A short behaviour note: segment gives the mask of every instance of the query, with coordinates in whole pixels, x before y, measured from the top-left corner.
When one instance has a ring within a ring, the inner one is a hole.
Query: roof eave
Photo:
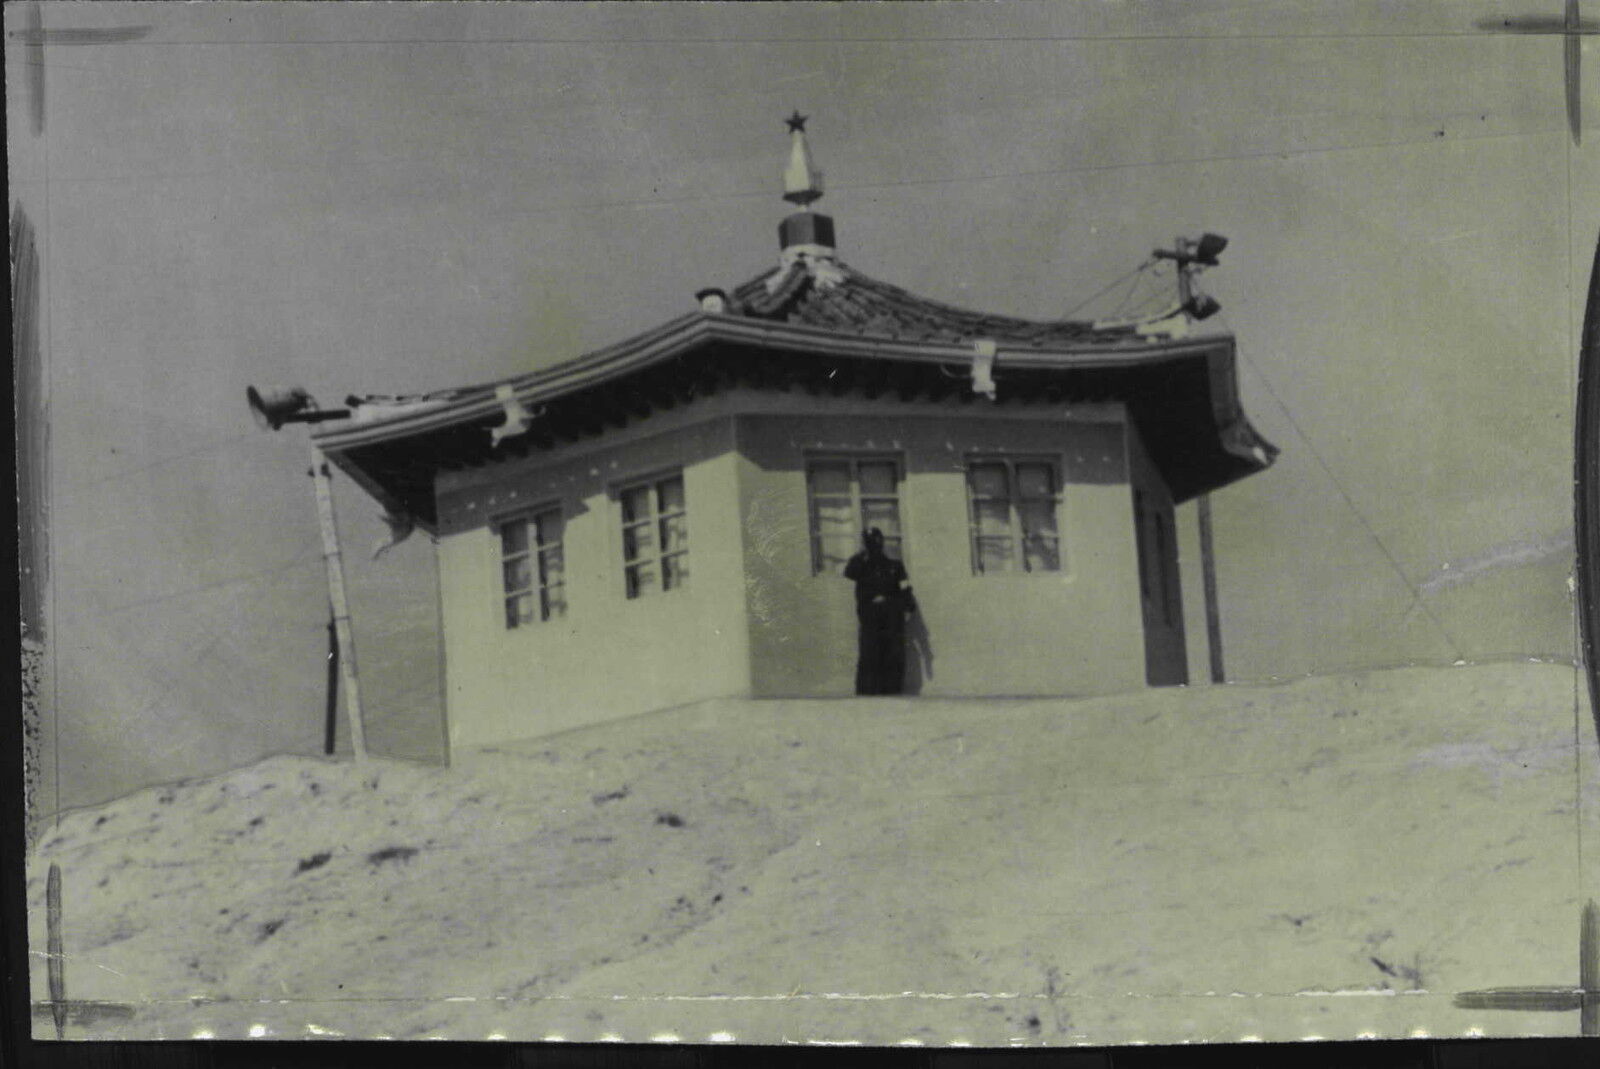
[[[541,403],[669,360],[712,340],[738,342],[759,348],[798,349],[839,357],[871,357],[931,365],[973,360],[973,344],[878,337],[727,315],[695,312],[619,344],[539,372],[482,386],[480,394],[383,419],[324,424],[312,434],[317,445],[332,456],[352,447],[400,439],[489,417],[504,406],[494,393],[499,385],[512,384],[516,399],[524,405]],[[1031,369],[1124,367],[1224,349],[1231,374],[1232,335],[1210,335],[1191,339],[1103,343],[1057,349],[998,347],[996,366]]]

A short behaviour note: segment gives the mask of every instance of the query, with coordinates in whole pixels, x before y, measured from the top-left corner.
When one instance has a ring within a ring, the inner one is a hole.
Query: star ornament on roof
[[[805,210],[809,210],[809,206],[823,195],[823,174],[815,165],[811,158],[804,125],[808,117],[796,111],[786,120],[791,136],[791,153],[784,177],[784,198]]]

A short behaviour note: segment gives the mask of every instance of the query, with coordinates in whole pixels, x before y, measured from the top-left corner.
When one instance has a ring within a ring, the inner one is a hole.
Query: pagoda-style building
[[[1084,695],[1187,681],[1175,506],[1268,467],[1276,451],[1253,431],[1240,407],[1231,335],[1191,336],[1186,328],[1195,303],[1158,324],[1034,321],[964,310],[921,298],[863,274],[838,259],[833,220],[812,208],[822,192],[797,115],[784,195],[800,209],[782,221],[778,263],[741,286],[700,291],[694,310],[632,339],[502,382],[406,398],[351,398],[352,418],[321,424],[314,442],[393,515],[437,537],[450,741],[464,746],[527,737],[706,698],[851,695],[857,627],[851,584],[841,574],[864,529],[878,526],[909,571],[920,609],[910,623],[907,691],[931,696]]]

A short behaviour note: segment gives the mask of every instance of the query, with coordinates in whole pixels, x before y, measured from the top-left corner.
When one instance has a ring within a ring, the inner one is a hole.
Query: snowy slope
[[[45,868],[62,869],[69,1037],[343,1036],[682,1039],[1044,1044],[1428,1034],[1573,1034],[1577,1015],[1455,1010],[1454,993],[1489,986],[1575,982],[1578,909],[1600,880],[1578,870],[1577,835],[1587,820],[1591,860],[1600,852],[1594,731],[1570,667],[1527,663],[1350,674],[1274,686],[1162,690],[1094,700],[955,700],[717,701],[457,757],[452,769],[278,758],[223,777],[149,790],[66,817],[35,851],[29,872],[33,948],[43,950]],[[35,953],[35,997],[45,992],[43,956]],[[38,1035],[54,1034],[47,1009],[34,1017]]]

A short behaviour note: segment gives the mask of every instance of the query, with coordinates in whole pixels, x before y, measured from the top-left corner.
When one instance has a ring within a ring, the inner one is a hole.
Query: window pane
[[[974,463],[969,468],[969,484],[974,495],[989,497],[1007,497],[1007,486],[1006,469],[1003,464],[983,463]]]
[[[995,538],[979,537],[976,542],[978,564],[980,572],[1002,572],[1010,569],[1013,558],[1012,541],[1008,538]]]
[[[618,494],[623,516],[623,541],[626,594],[630,598],[682,584],[687,575],[687,562],[683,557],[688,545],[685,486],[682,475],[673,475],[645,485],[624,489]],[[670,554],[678,559],[665,569],[660,558]]]
[[[893,500],[864,500],[862,504],[863,526],[867,530],[876,527],[880,529],[887,539],[898,539],[900,535],[900,526],[898,502]]]
[[[626,561],[634,561],[651,555],[654,550],[654,542],[653,525],[649,523],[642,523],[624,528],[624,551]]]
[[[674,477],[657,483],[660,501],[659,510],[664,513],[681,511],[685,508],[684,485],[681,477]]]
[[[538,555],[539,567],[539,577],[541,585],[547,586],[561,583],[564,578],[564,554],[562,548],[558,546],[553,548],[540,551]]]
[[[978,572],[1031,571],[1060,571],[1060,553],[1058,524],[1059,494],[1056,466],[1048,461],[1034,460],[1012,461],[985,460],[969,462],[967,471],[972,513],[974,566]]]
[[[841,463],[814,463],[808,467],[808,475],[810,490],[815,495],[842,495],[848,497],[850,490],[849,466]]]
[[[680,551],[687,548],[687,521],[685,515],[677,515],[660,521],[662,552],[671,552]]]
[[[1033,498],[1054,496],[1055,491],[1055,483],[1052,466],[1044,463],[1019,463],[1016,467],[1018,490],[1019,496]]]
[[[503,564],[504,589],[508,594],[527,589],[531,584],[531,571],[528,558],[522,557]]]
[[[542,618],[547,620],[556,617],[564,616],[566,611],[565,589],[563,583],[548,588],[541,592],[541,602]]]
[[[525,594],[506,599],[505,603],[507,628],[515,628],[522,624],[526,624],[532,622],[532,595]]]
[[[1018,507],[1024,534],[1053,536],[1057,534],[1056,504],[1052,501],[1023,502]]]
[[[897,465],[891,461],[864,461],[858,464],[858,473],[860,489],[863,495],[892,495],[896,492],[897,478]]]
[[[656,586],[656,571],[654,561],[648,563],[630,566],[626,568],[626,585],[628,598],[634,598],[654,590]]]
[[[500,530],[502,555],[509,556],[523,552],[527,549],[527,524],[525,520],[518,519],[508,521],[502,524]]]
[[[1058,540],[1052,537],[1036,537],[1027,539],[1024,544],[1025,560],[1025,568],[1029,571],[1060,571],[1059,544]]]
[[[651,514],[650,487],[637,487],[622,492],[621,500],[624,522],[632,522],[649,518]]]
[[[564,519],[560,511],[554,510],[540,514],[535,521],[537,543],[542,546],[546,546],[560,542],[564,534]]]
[[[1008,504],[1005,500],[992,501],[980,500],[973,503],[973,514],[977,534],[981,536],[1005,536],[1011,533]]]
[[[854,540],[857,534],[850,499],[820,498],[813,503],[813,512],[815,527],[815,533],[825,538],[838,537]]]
[[[688,559],[687,554],[678,554],[662,558],[662,569],[663,589],[670,590],[682,586],[688,578]]]
[[[843,569],[848,560],[857,550],[858,544],[853,536],[837,537],[826,537],[818,538],[817,551],[817,567],[819,572],[834,574],[842,574]]]

